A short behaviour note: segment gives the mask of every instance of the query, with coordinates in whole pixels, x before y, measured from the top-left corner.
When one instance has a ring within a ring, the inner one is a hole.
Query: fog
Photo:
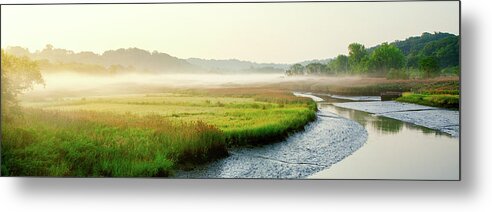
[[[197,89],[239,87],[273,87],[281,89],[288,89],[292,91],[300,91],[306,88],[317,90],[316,88],[325,88],[330,85],[341,86],[362,85],[375,83],[386,80],[378,78],[371,78],[355,76],[344,77],[340,76],[286,76],[283,74],[175,74],[140,74],[133,73],[112,75],[99,75],[83,74],[71,72],[43,72],[44,85],[35,85],[33,89],[26,92],[19,98],[24,101],[29,101],[48,100],[56,98],[119,95],[136,94],[163,93],[186,89]]]
[[[164,92],[173,89],[208,88],[227,86],[249,86],[290,81],[294,79],[286,77],[282,74],[236,74],[232,75],[212,74],[134,74],[106,75],[102,76],[81,74],[66,72],[59,72],[57,73],[43,73],[43,78],[46,85],[37,85],[31,90],[25,93],[23,97],[25,99],[52,97],[66,97],[89,96],[121,94],[149,93]]]

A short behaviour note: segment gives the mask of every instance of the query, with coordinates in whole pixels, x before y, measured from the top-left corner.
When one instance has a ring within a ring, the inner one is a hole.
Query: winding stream
[[[459,179],[459,141],[457,137],[445,132],[416,125],[380,115],[342,107],[346,102],[351,106],[347,99],[327,96],[322,98],[307,94],[295,93],[295,95],[309,97],[318,102],[317,120],[306,126],[305,130],[294,134],[284,141],[259,147],[249,148],[238,148],[230,151],[230,156],[216,161],[190,171],[181,171],[177,173],[176,178],[298,178],[351,179]],[[367,97],[360,100],[367,101]]]

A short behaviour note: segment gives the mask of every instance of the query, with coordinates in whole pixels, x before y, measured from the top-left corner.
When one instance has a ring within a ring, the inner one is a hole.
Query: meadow
[[[234,146],[259,145],[279,141],[291,133],[302,129],[309,122],[315,119],[316,104],[312,100],[293,96],[289,91],[259,88],[222,88],[218,89],[186,90],[173,93],[159,93],[132,95],[100,96],[73,98],[63,98],[22,102],[22,116],[13,120],[2,124],[2,175],[29,176],[114,176],[123,177],[146,176],[172,176],[175,169],[185,169],[226,156],[229,148]]]

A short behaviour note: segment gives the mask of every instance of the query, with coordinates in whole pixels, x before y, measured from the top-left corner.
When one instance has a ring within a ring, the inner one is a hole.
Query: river
[[[422,108],[417,105],[392,102],[368,101],[376,98],[346,98],[337,96],[321,95],[314,96],[309,94],[294,93],[299,96],[309,97],[318,102],[317,120],[306,126],[304,131],[293,134],[284,141],[259,147],[237,148],[230,151],[230,156],[189,171],[181,171],[177,173],[176,178],[282,178],[293,179],[302,178],[325,179],[400,179],[433,180],[459,180],[459,140],[457,136],[459,125],[449,125],[446,121],[454,123],[459,122],[459,112],[426,107]],[[432,118],[434,124],[430,126],[422,121],[421,117],[429,115],[421,113],[429,111],[436,116],[445,118]],[[381,111],[364,112],[360,110],[372,107]],[[355,103],[354,100],[363,100]],[[440,128],[433,125],[444,126]]]

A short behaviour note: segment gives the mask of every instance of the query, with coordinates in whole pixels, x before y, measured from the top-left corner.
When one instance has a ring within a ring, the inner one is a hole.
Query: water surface
[[[319,106],[324,110],[333,112],[341,116],[355,121],[364,126],[368,134],[368,139],[364,147],[342,161],[325,170],[310,176],[310,178],[347,179],[402,179],[435,180],[455,180],[459,179],[459,139],[447,133],[390,118],[361,111],[339,107],[326,103]],[[419,111],[410,111],[406,114],[415,114],[419,116]]]

